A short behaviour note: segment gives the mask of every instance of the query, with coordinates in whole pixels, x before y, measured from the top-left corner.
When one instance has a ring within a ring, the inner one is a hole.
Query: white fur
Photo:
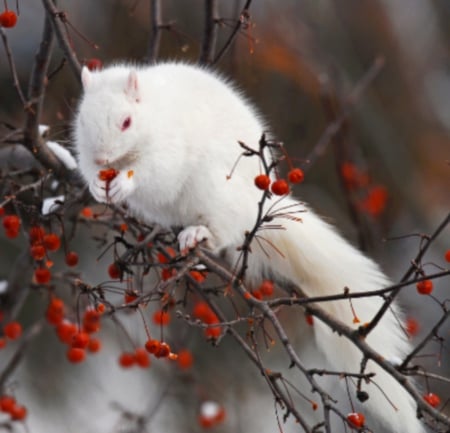
[[[98,170],[107,167],[115,167],[121,172],[110,184],[108,199],[114,202],[125,201],[137,215],[152,223],[186,227],[179,240],[185,246],[192,245],[206,237],[218,250],[224,250],[233,265],[239,257],[236,247],[242,245],[245,232],[253,227],[261,192],[253,184],[254,177],[260,173],[260,164],[257,157],[242,158],[229,180],[227,177],[241,152],[238,140],[256,149],[265,126],[251,105],[228,83],[214,74],[198,67],[172,63],[148,67],[115,66],[96,72],[83,71],[82,80],[85,90],[75,122],[74,130],[80,169],[97,201],[107,201],[106,189],[98,179]],[[275,205],[275,209],[290,205],[304,211],[296,215],[301,221],[279,217],[270,223],[283,225],[283,229],[260,230],[261,243],[253,242],[247,277],[253,284],[268,275],[294,283],[311,296],[341,293],[346,286],[353,291],[369,291],[385,287],[389,282],[378,266],[343,239],[334,229],[318,217],[308,208],[287,197]],[[375,380],[397,407],[397,412],[374,385],[363,386],[371,398],[364,404],[354,403],[367,417],[367,423],[377,433],[418,433],[424,430],[415,415],[415,403],[397,383],[372,362],[365,370],[376,372]],[[306,340],[307,351],[298,350],[308,366],[359,373],[361,354],[353,344],[316,320],[314,326],[299,331],[299,339]],[[387,359],[402,357],[409,349],[392,312],[388,312],[377,328],[368,336],[368,343]],[[381,299],[372,297],[353,300],[353,304],[361,322],[369,321],[381,305]],[[349,301],[321,303],[324,309],[350,326],[354,326]],[[342,379],[335,392],[342,410],[352,412]],[[133,121],[127,130],[121,131],[120,125],[128,115]],[[313,421],[316,415],[307,404],[302,413]],[[338,421],[336,431],[342,431],[342,422]],[[133,177],[125,176],[127,170],[133,170]],[[339,381],[329,378],[330,387]]]

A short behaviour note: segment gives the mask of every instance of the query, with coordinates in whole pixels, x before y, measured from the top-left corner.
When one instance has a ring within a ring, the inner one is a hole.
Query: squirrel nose
[[[108,162],[106,159],[104,159],[96,158],[95,160],[94,158],[94,163],[99,166],[106,166]]]

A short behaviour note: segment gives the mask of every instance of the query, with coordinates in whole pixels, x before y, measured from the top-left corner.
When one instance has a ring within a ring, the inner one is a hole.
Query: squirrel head
[[[80,157],[83,152],[89,155],[93,163],[99,167],[112,167],[118,169],[126,167],[134,160],[138,159],[139,127],[139,107],[141,103],[141,98],[138,75],[136,69],[126,69],[116,68],[104,71],[89,71],[88,67],[83,67],[81,77],[84,93],[79,108],[75,129],[75,136]]]

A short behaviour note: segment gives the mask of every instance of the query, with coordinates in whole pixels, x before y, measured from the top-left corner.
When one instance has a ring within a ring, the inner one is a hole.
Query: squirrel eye
[[[128,116],[123,122],[121,126],[121,130],[123,131],[129,128],[131,124],[131,117]]]

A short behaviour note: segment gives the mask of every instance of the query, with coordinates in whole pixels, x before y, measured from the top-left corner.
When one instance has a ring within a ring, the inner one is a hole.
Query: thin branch
[[[249,14],[249,10],[252,0],[247,0],[233,29],[229,37],[214,59],[211,63],[215,64],[220,61],[226,52],[227,52],[242,26],[242,25],[248,21]]]
[[[0,34],[2,38],[5,49],[8,62],[11,72],[13,79],[13,84],[18,94],[24,108],[27,108],[27,102],[24,94],[21,87],[16,68],[11,49],[4,29],[0,25]]]
[[[306,159],[308,163],[304,168],[304,172],[311,168],[315,161],[323,155],[334,136],[338,133],[345,124],[352,109],[360,99],[362,94],[379,74],[384,66],[385,61],[383,57],[379,56],[375,60],[371,66],[357,84],[343,105],[341,114],[331,123],[327,127],[318,141]]]
[[[67,36],[66,30],[61,20],[59,11],[57,9],[53,0],[42,0],[44,6],[46,10],[47,14],[50,18],[60,47],[68,60],[69,64],[73,71],[78,81],[81,82],[81,66],[76,54]]]
[[[419,263],[426,252],[433,242],[447,226],[450,222],[450,213],[449,213],[431,236],[427,239],[425,243],[420,249],[416,257],[411,266],[407,271],[403,277],[401,281],[404,282],[408,280],[409,278],[417,269],[416,264]],[[394,291],[390,295],[370,323],[365,327],[364,334],[366,336],[375,328],[385,313],[390,307],[395,298],[400,291],[400,287]]]
[[[218,12],[218,0],[205,0],[205,24],[203,38],[202,47],[199,59],[199,64],[209,64],[213,63],[217,40],[218,30],[218,21],[219,17]]]
[[[157,58],[159,53],[161,37],[161,33],[163,29],[162,12],[161,0],[150,0],[151,22],[151,29],[148,49],[147,56],[148,62],[154,62]]]

